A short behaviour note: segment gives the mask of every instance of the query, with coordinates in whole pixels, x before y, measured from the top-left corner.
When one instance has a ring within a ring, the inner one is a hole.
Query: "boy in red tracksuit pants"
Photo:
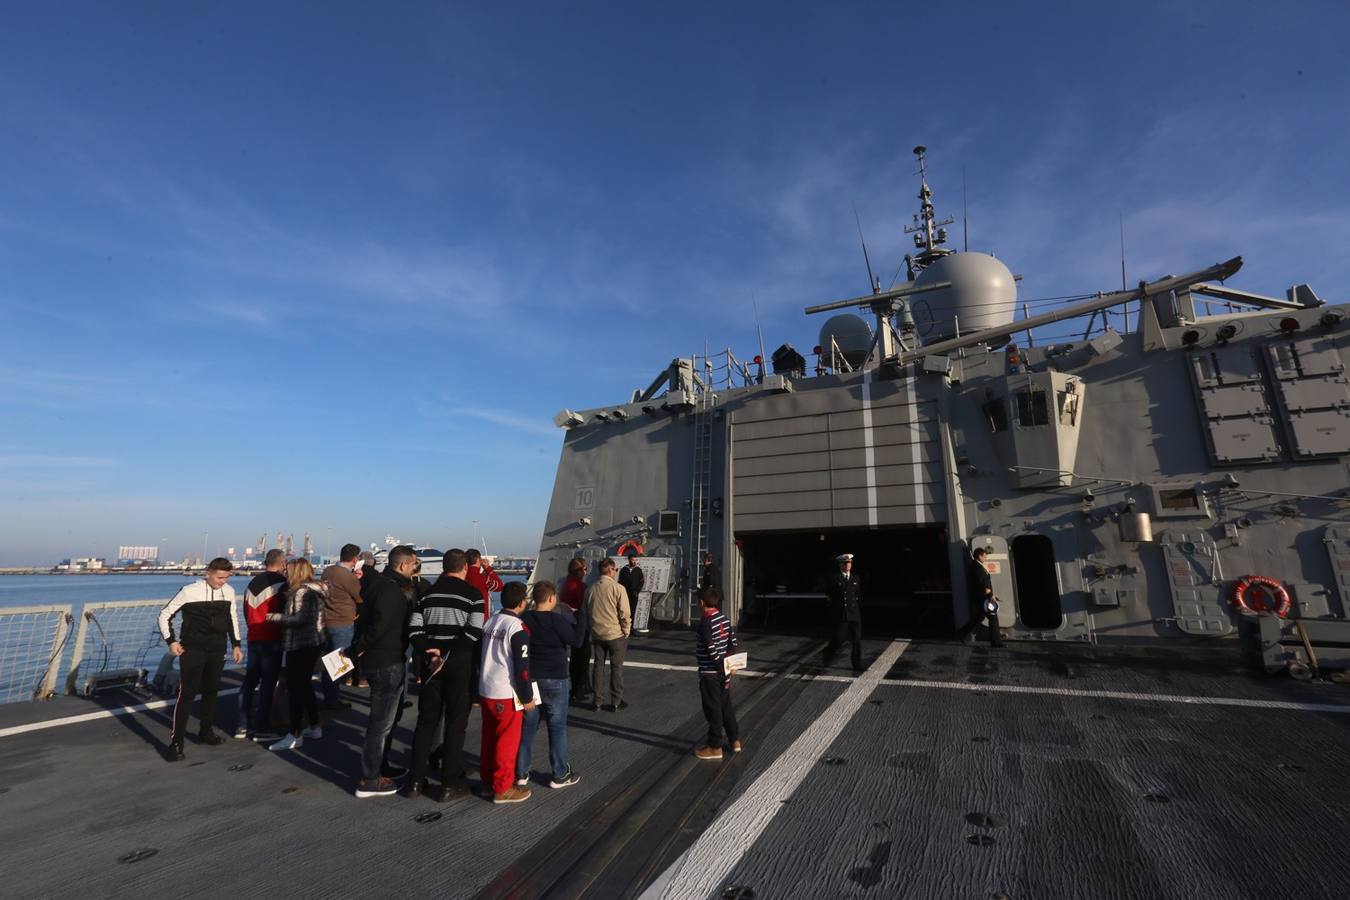
[[[513,784],[524,712],[534,708],[533,691],[529,670],[529,634],[520,617],[524,610],[527,590],[524,583],[514,582],[504,586],[502,593],[502,610],[490,618],[483,628],[479,693],[481,698],[482,732],[480,767],[484,793],[491,792],[493,803],[517,803],[530,799],[531,790]]]

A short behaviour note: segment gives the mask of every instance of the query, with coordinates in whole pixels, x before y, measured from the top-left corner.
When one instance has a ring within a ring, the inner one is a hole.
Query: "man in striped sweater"
[[[242,663],[243,656],[235,608],[235,592],[228,582],[233,566],[228,559],[216,558],[209,563],[204,579],[183,587],[158,614],[158,628],[171,653],[180,659],[179,692],[173,715],[173,728],[166,757],[170,762],[184,759],[184,740],[192,704],[199,689],[202,695],[199,738],[203,744],[220,745],[224,740],[213,728],[217,694],[224,665],[223,654],[226,636],[232,646],[234,663]],[[181,612],[182,619],[180,634],[175,636],[171,620]]]
[[[715,587],[709,586],[700,594],[701,616],[696,629],[697,647],[698,679],[703,711],[709,727],[707,745],[695,749],[695,756],[702,760],[722,760],[724,740],[729,740],[732,752],[740,752],[742,748],[730,691],[731,677],[724,673],[723,661],[726,656],[737,651],[737,640],[731,625],[720,609],[721,601],[720,591]]]
[[[467,791],[462,756],[468,719],[472,704],[472,687],[484,622],[484,598],[481,592],[465,580],[468,564],[464,550],[452,548],[443,555],[443,573],[417,604],[409,620],[408,637],[414,649],[414,667],[422,677],[409,780],[401,793],[412,799],[422,794],[433,740],[441,720],[445,721],[441,770],[441,790],[438,798],[443,802]]]

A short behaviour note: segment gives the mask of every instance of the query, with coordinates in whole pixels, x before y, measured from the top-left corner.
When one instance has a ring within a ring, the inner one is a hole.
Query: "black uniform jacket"
[[[839,570],[827,577],[825,593],[829,599],[830,611],[834,622],[860,622],[860,602],[861,592],[857,573],[850,573],[847,577]]]
[[[992,582],[990,574],[984,565],[972,559],[969,565],[968,582],[971,608],[982,609],[984,601],[992,595]]]

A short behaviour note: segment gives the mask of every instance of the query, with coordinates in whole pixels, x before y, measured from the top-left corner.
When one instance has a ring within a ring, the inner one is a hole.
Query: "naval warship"
[[[558,415],[565,437],[535,577],[561,579],[571,559],[636,556],[648,575],[625,665],[627,710],[570,710],[567,755],[580,783],[549,791],[544,728],[536,739],[531,800],[504,808],[467,793],[447,801],[352,797],[368,709],[366,692],[347,687],[318,738],[284,754],[246,740],[187,745],[186,762],[162,762],[173,701],[113,676],[162,655],[151,600],[0,611],[0,670],[11,670],[21,645],[41,649],[29,677],[46,702],[0,703],[0,869],[5,897],[201,897],[762,898],[1341,898],[1347,893],[1344,811],[1350,803],[1350,699],[1334,680],[1346,664],[1350,545],[1345,516],[1350,405],[1345,376],[1346,312],[1299,284],[1282,300],[1228,287],[1240,258],[1018,317],[1017,278],[992,255],[947,251],[920,154],[920,210],[905,284],[807,311],[831,313],[809,358],[787,345],[743,362],[731,354],[678,357],[623,403]],[[690,753],[705,737],[689,623],[701,558],[710,552],[751,666],[732,680],[743,750],[709,762]],[[822,666],[820,576],[851,551],[863,576],[864,672]],[[950,639],[966,621],[968,558],[983,547],[1008,643],[1000,649]],[[1074,318],[1083,339],[1034,345],[1037,327]],[[53,696],[63,649],[78,618],[66,695]],[[395,728],[393,763],[406,762],[413,711]],[[470,719],[465,768],[476,767],[480,720]],[[116,645],[146,639],[152,649],[128,660]],[[216,725],[236,725],[227,700]],[[236,669],[221,694],[238,694]]]

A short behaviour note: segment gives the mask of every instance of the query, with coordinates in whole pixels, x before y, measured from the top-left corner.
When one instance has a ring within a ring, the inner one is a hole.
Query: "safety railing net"
[[[157,617],[164,601],[146,600],[86,604],[81,613],[80,633],[83,639],[71,671],[69,690],[79,692],[85,679],[92,675],[126,669],[146,669],[153,672],[166,651],[166,645],[159,635]]]
[[[0,609],[0,701],[4,703],[46,698],[55,688],[56,674],[69,637],[70,606],[46,606]]]

